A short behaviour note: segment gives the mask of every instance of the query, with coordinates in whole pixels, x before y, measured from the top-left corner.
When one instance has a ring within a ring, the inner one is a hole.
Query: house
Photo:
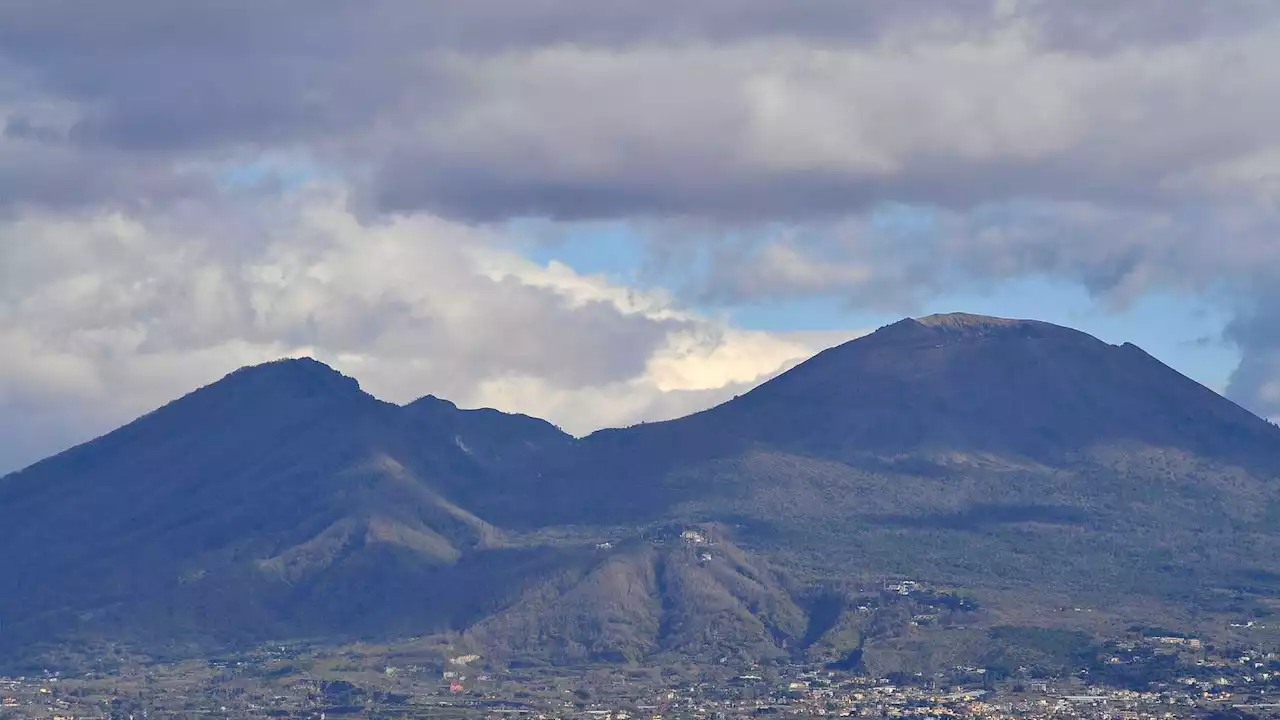
[[[681,533],[681,539],[690,544],[706,544],[708,541],[704,534],[695,530],[686,530]]]

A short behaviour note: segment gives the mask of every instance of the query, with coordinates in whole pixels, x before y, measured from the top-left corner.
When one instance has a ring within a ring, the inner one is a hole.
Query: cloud
[[[10,2],[0,12],[0,62],[16,78],[0,94],[6,119],[0,176],[1,198],[39,204],[178,202],[207,192],[211,167],[272,152],[292,152],[350,182],[363,217],[422,211],[475,222],[537,215],[565,219],[690,217],[737,223],[838,219],[892,201],[964,209],[1012,200],[1176,205],[1230,192],[1251,192],[1275,172],[1280,94],[1271,78],[1280,38],[1280,14],[1269,3],[1246,0],[1111,3],[1034,1],[888,2],[717,0],[693,8],[617,2],[457,3],[322,2],[301,14],[289,2],[227,2],[201,9],[132,0],[94,11],[73,2]]]
[[[727,249],[718,250],[701,291],[707,297],[728,304],[754,298],[838,295],[862,305],[882,301],[903,306],[946,291],[955,292],[1009,278],[1047,277],[1077,282],[1099,298],[1120,305],[1150,291],[1249,296],[1272,280],[1280,257],[1280,247],[1273,241],[1280,217],[1269,203],[1239,200],[1171,206],[1114,206],[1088,202],[1006,201],[957,210],[927,206],[892,206],[830,222],[819,222],[751,234],[735,233],[722,240]]]
[[[1280,95],[1270,81],[1278,35],[1273,26],[1239,36],[1128,51],[1105,57],[1046,52],[1027,29],[1016,25],[973,40],[925,40],[846,49],[809,45],[790,40],[763,40],[724,45],[648,46],[623,50],[559,46],[481,58],[453,58],[439,66],[459,89],[452,106],[418,113],[414,125],[387,141],[370,189],[376,207],[397,212],[423,208],[478,220],[536,214],[570,219],[627,216],[688,216],[738,221],[839,217],[891,200],[962,208],[1012,198],[1133,204],[1177,201],[1209,191],[1190,182],[1275,147]]]
[[[1228,390],[1232,397],[1269,413],[1280,368],[1269,329],[1280,319],[1276,212],[1280,202],[1280,8],[1266,0],[884,0],[532,1],[360,0],[234,0],[197,6],[154,0],[88,4],[66,0],[10,0],[0,10],[0,335],[20,352],[0,362],[1,403],[29,420],[6,434],[25,456],[108,426],[236,365],[305,350],[337,363],[392,400],[424,392],[549,415],[574,430],[669,416],[721,399],[830,340],[745,332],[713,317],[723,307],[816,296],[854,308],[906,313],[926,299],[1010,278],[1045,277],[1075,281],[1115,307],[1155,290],[1207,296],[1238,313],[1228,335],[1244,356]],[[635,288],[518,256],[500,227],[528,216],[566,227],[583,220],[611,220],[645,237],[663,290]]]
[[[585,392],[557,386],[538,376],[512,375],[492,378],[481,383],[471,397],[472,404],[501,406],[517,412],[559,418],[558,423],[571,433],[582,434],[603,427],[617,427],[676,418],[720,404],[785,371],[820,350],[858,337],[866,331],[846,331],[815,333],[769,333],[734,330],[706,324],[695,331],[674,335],[649,358],[645,372],[635,377],[593,387]]]
[[[1141,200],[1162,197],[1180,180],[1274,147],[1280,101],[1271,79],[1280,14],[1256,2],[1191,3],[937,2],[787,3],[717,0],[692,8],[616,2],[450,3],[325,2],[301,14],[288,2],[229,2],[198,9],[145,0],[130,0],[98,11],[67,2],[9,3],[0,13],[0,51],[17,78],[6,146],[38,141],[66,153],[97,153],[98,166],[120,166],[125,177],[164,173],[163,158],[211,158],[287,147],[315,155],[360,186],[371,211],[428,211],[477,220],[539,214],[565,218],[684,215],[749,220],[840,215],[886,200],[968,205],[1016,195],[1055,199]],[[82,199],[112,188],[90,182],[69,196]]]
[[[1280,296],[1275,290],[1276,285],[1272,283],[1269,288],[1261,292],[1251,307],[1241,310],[1226,330],[1227,337],[1244,350],[1240,364],[1231,375],[1226,390],[1227,397],[1236,398],[1264,417],[1280,420]]]
[[[538,414],[578,433],[696,410],[819,349],[822,338],[741,331],[674,306],[663,294],[638,292],[557,264],[537,265],[507,250],[493,232],[422,214],[365,226],[346,210],[341,190],[316,186],[291,199],[192,212],[142,216],[119,213],[32,216],[0,226],[0,337],[9,351],[0,362],[1,466],[11,468],[126,421],[237,367],[289,355],[311,354],[359,378],[369,392],[400,403],[430,392],[470,405],[490,405]],[[258,235],[228,244],[223,238],[237,231]]]

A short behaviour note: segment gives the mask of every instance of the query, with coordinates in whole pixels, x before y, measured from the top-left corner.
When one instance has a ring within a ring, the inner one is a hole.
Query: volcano
[[[490,654],[545,654],[557,661],[632,659],[658,652],[747,652],[759,657],[846,651],[854,622],[841,613],[852,593],[902,576],[974,593],[998,610],[1034,619],[1065,603],[1096,603],[1121,616],[1155,612],[1174,619],[1268,605],[1280,591],[1280,430],[1128,344],[1113,346],[1076,330],[1036,321],[950,314],[903,320],[818,355],[737,398],[691,417],[572,438],[540,419],[488,410],[464,410],[432,395],[401,407],[370,397],[354,380],[314,360],[288,360],[241,369],[105,436],[0,479],[0,549],[10,581],[0,596],[0,648],[101,637],[148,643],[232,644],[284,637],[386,637],[450,632]],[[688,533],[715,539],[705,547],[689,546]]]

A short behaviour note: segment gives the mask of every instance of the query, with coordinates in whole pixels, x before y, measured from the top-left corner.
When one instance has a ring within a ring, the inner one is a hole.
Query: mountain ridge
[[[484,654],[509,658],[538,653],[539,638],[564,637],[542,649],[554,662],[633,659],[657,652],[723,653],[726,641],[761,657],[862,652],[867,619],[828,610],[849,606],[858,587],[905,575],[991,597],[1023,597],[1028,608],[1101,593],[1118,608],[1158,606],[1171,615],[1222,610],[1240,602],[1280,602],[1280,430],[1129,344],[1110,345],[1081,332],[1038,321],[951,314],[902,321],[825,351],[731,401],[683,418],[571,437],[544,420],[487,409],[467,410],[430,395],[401,406],[364,393],[357,381],[311,358],[244,367],[97,439],[0,479],[0,556],[11,558],[12,591],[0,594],[0,647],[20,648],[50,638],[116,637],[144,643],[173,636],[217,644],[300,636],[380,637],[451,633]]]

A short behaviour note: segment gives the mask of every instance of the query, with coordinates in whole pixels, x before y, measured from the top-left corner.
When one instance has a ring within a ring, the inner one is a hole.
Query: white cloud
[[[694,392],[720,389],[727,385],[742,386],[757,383],[765,376],[795,360],[808,357],[826,347],[852,339],[864,333],[860,331],[816,333],[775,333],[729,329],[704,323],[703,327],[693,331],[672,334],[665,345],[651,356],[644,378],[661,392],[679,391]]]
[[[0,360],[0,435],[21,439],[21,447],[0,447],[0,465],[13,466],[101,432],[238,367],[287,355],[311,354],[362,380],[366,389],[390,401],[405,402],[429,392],[466,404],[489,405],[543,416],[575,432],[672,416],[707,406],[819,348],[812,338],[742,331],[680,308],[661,291],[642,291],[576,272],[561,264],[537,265],[506,249],[492,232],[422,214],[364,226],[344,208],[342,193],[317,186],[293,200],[153,216],[131,216],[117,211],[73,217],[33,216],[0,225],[0,264],[5,274],[0,303],[0,335],[8,352]],[[248,227],[259,234],[252,242],[226,243],[224,233]],[[39,424],[16,409],[39,407]]]
[[[100,429],[239,364],[312,349],[394,400],[425,392],[549,415],[573,429],[672,415],[738,391],[817,340],[739,331],[661,292],[631,288],[554,263],[540,267],[511,253],[486,221],[518,217],[601,218],[655,228],[698,227],[654,243],[685,281],[677,297],[730,305],[815,294],[858,307],[907,311],[917,299],[1005,279],[1039,276],[1075,281],[1115,303],[1153,290],[1221,295],[1242,320],[1232,335],[1246,356],[1230,387],[1253,407],[1272,408],[1274,327],[1280,302],[1266,291],[1280,283],[1280,149],[1280,15],[1274,2],[1251,0],[912,0],[733,0],[700,4],[593,0],[547,3],[327,0],[300,14],[288,4],[235,0],[198,6],[151,0],[119,0],[108,8],[42,0],[0,2],[0,339],[17,351],[0,360],[4,408],[22,408],[21,452]],[[928,218],[925,228],[883,227],[876,216],[886,203],[904,203]],[[241,182],[234,171],[256,164],[266,179]]]
[[[471,397],[474,404],[500,406],[524,413],[556,418],[564,430],[580,435],[601,427],[627,426],[640,421],[656,421],[676,418],[711,407],[745,392],[825,348],[863,335],[864,331],[801,333],[772,333],[735,330],[704,320],[696,330],[671,334],[665,345],[650,355],[645,373],[622,381],[581,389],[559,387],[532,376],[508,376],[483,381]]]

